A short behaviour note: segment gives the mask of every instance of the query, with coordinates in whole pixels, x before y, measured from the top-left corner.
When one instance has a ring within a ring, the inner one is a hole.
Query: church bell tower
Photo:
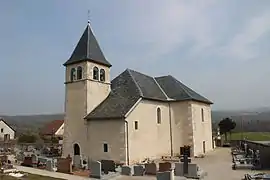
[[[65,123],[64,128],[63,151],[63,156],[67,157],[69,154],[72,158],[75,155],[82,155],[87,154],[88,134],[88,126],[84,119],[84,117],[88,114],[106,98],[110,92],[110,70],[111,64],[106,59],[94,35],[89,22],[86,27],[70,58],[64,63],[65,69]]]

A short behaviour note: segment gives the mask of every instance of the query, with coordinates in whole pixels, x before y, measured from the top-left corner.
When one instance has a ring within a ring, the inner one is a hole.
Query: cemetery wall
[[[263,142],[253,141],[242,141],[247,143],[248,147],[254,150],[259,150],[260,154],[260,161],[263,168],[268,168],[266,169],[270,168],[270,160],[269,162],[270,156],[270,145],[267,144],[262,141]]]

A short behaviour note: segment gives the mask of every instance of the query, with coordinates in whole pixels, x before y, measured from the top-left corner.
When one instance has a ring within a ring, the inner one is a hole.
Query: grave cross
[[[183,172],[184,174],[188,174],[188,163],[192,162],[191,161],[191,160],[192,159],[188,158],[189,152],[189,148],[188,147],[184,147],[184,150],[182,158],[181,157],[180,161],[183,162]]]

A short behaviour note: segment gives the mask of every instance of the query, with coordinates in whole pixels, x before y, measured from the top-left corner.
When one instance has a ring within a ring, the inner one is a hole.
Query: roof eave
[[[117,116],[119,117],[115,116],[117,117],[85,117],[84,119],[87,121],[102,120],[120,120],[121,118],[121,120],[126,118],[123,116]]]
[[[82,59],[71,61],[71,59],[70,59],[63,64],[63,66],[65,66],[79,63],[85,61],[91,61],[101,65],[103,65],[107,67],[111,67],[112,65],[109,63],[104,63],[88,58],[84,59]],[[70,61],[72,62],[69,62]]]

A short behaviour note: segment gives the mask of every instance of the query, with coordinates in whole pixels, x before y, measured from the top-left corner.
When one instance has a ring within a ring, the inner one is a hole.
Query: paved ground
[[[231,166],[232,164],[232,160],[230,152],[230,148],[218,148],[213,151],[207,154],[208,155],[204,158],[198,159],[194,159],[194,163],[195,161],[204,171],[208,172],[208,176],[205,177],[205,180],[239,180],[243,178],[245,173],[252,173],[251,171],[245,170],[232,170]]]
[[[196,162],[204,171],[208,172],[208,176],[207,176],[203,179],[208,180],[241,180],[244,176],[244,174],[249,173],[257,173],[257,172],[245,170],[232,170],[231,165],[232,165],[232,161],[230,153],[230,148],[218,148],[213,151],[207,154],[208,155],[204,158],[198,159],[193,159],[193,162]],[[144,176],[146,177],[122,177],[118,179],[120,180],[154,180],[157,178],[149,176]]]
[[[258,173],[254,171],[242,170],[232,170],[231,167],[232,163],[231,160],[230,149],[228,148],[218,148],[213,151],[207,154],[205,158],[198,159],[194,159],[193,162],[196,162],[204,171],[208,172],[208,176],[207,176],[203,179],[208,180],[239,180],[243,178],[245,173]],[[60,173],[54,172],[50,172],[48,171],[31,168],[19,166],[15,166],[18,170],[34,174],[38,174],[40,175],[61,178],[71,180],[90,180],[90,178],[88,178],[77,176]],[[117,176],[119,177],[111,178],[111,180],[154,180],[157,178],[154,176],[135,177],[125,176]]]

